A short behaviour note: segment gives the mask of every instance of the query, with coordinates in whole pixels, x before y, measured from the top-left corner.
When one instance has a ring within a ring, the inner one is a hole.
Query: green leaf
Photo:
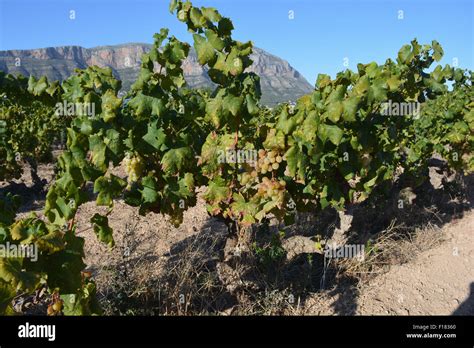
[[[0,279],[12,285],[18,290],[32,291],[36,289],[39,284],[40,280],[40,276],[32,272],[25,271],[23,268],[23,259],[19,258],[0,258]]]
[[[171,0],[169,7],[169,10],[172,14],[178,7],[179,2],[180,4],[180,0]]]
[[[61,293],[60,297],[63,302],[63,314],[70,316],[82,316],[101,315],[102,313],[96,299],[96,288],[94,283],[90,282],[74,293]]]
[[[257,115],[259,111],[259,109],[255,100],[250,94],[247,94],[246,97],[246,102],[248,113],[251,115]]]
[[[67,220],[71,219],[74,215],[77,207],[77,204],[73,201],[69,201],[67,204],[66,202],[62,197],[58,197],[55,202],[58,209],[61,214],[62,217]]]
[[[182,147],[180,148],[172,149],[166,152],[162,159],[162,167],[165,172],[170,174],[174,174],[181,171],[187,167],[187,162],[192,160],[192,153],[190,147]]]
[[[331,83],[331,79],[329,75],[323,74],[318,74],[316,84],[316,88],[321,89],[325,87]]]
[[[365,75],[359,79],[352,90],[352,93],[356,96],[361,96],[361,97],[366,93],[370,86],[369,80],[367,76]]]
[[[290,174],[290,176],[295,177],[299,179],[304,181],[305,179],[306,161],[306,157],[300,150],[297,145],[292,145],[285,154],[287,163],[288,170]]]
[[[233,116],[237,116],[239,113],[243,103],[243,98],[239,96],[235,96],[231,94],[229,94],[224,97],[223,102],[223,107],[229,111]]]
[[[447,90],[447,86],[444,84],[436,81],[435,79],[431,78],[423,78],[423,81],[427,87],[429,87],[433,92],[438,93],[442,93]]]
[[[372,63],[367,64],[365,68],[366,75],[371,79],[372,79],[376,78],[379,74],[380,73],[380,69],[377,63],[375,62],[370,62]]]
[[[347,122],[355,122],[356,120],[356,116],[358,108],[360,102],[360,98],[358,97],[351,97],[343,101],[343,119]]]
[[[219,38],[218,34],[213,30],[211,29],[207,29],[209,30],[206,30],[205,34],[209,42],[215,50],[221,51],[225,48],[225,44],[223,40]]]
[[[343,104],[339,101],[331,103],[330,103],[327,109],[326,116],[328,119],[335,123],[337,123],[339,120],[342,114],[343,110]]]
[[[398,55],[398,59],[400,63],[409,64],[411,61],[414,57],[414,55],[412,51],[412,47],[409,45],[405,45],[399,50]]]
[[[340,128],[335,125],[320,124],[318,131],[318,135],[323,142],[324,143],[328,138],[335,146],[339,145],[343,136],[343,132]]]
[[[464,138],[471,133],[469,126],[463,121],[459,121],[454,124],[453,129],[444,137],[450,142],[456,144],[464,142]]]
[[[432,41],[433,54],[433,58],[438,62],[441,60],[444,54],[444,52],[440,44],[435,40]]]
[[[28,81],[28,91],[34,95],[39,96],[46,90],[48,86],[48,82],[46,76],[42,76],[38,81],[34,76],[31,75]]]
[[[157,125],[158,121],[155,121],[148,125],[148,129],[146,134],[143,136],[143,140],[155,149],[158,150],[166,150],[165,141],[166,143],[166,135],[164,132],[163,128],[157,128]]]
[[[317,133],[320,121],[319,117],[317,112],[313,110],[308,114],[303,122],[302,126],[300,129],[303,137],[305,141],[309,143],[313,143],[317,135]]]
[[[359,142],[358,138],[356,136],[352,136],[350,142],[351,146],[354,150],[359,151],[363,148],[362,147]]]
[[[44,264],[40,266],[47,273],[48,287],[52,289],[57,288],[62,293],[75,293],[81,286],[83,280],[80,272],[86,267],[83,261],[84,255],[84,239],[75,235],[75,229],[65,232],[64,239],[66,245],[66,249],[44,257]]]
[[[28,218],[19,220],[11,226],[10,233],[12,239],[16,241],[22,241],[22,243],[31,241],[35,237],[39,237],[48,233],[48,231],[43,221],[39,220],[34,214],[33,216]]]
[[[217,97],[209,100],[206,105],[206,112],[207,116],[215,127],[218,128],[224,123],[224,115],[222,109],[222,99],[221,99]]]
[[[63,234],[59,231],[52,231],[46,235],[39,238],[34,242],[38,247],[39,250],[44,251],[51,254],[63,250],[65,246],[63,239]]]
[[[114,119],[122,104],[122,99],[115,96],[114,92],[111,90],[107,90],[107,91],[102,97],[102,106],[103,118],[105,122],[109,122],[109,121]]]
[[[123,141],[122,141],[120,133],[116,130],[112,128],[107,130],[104,138],[104,142],[106,145],[106,152],[107,156],[111,157],[111,156],[116,158],[111,158],[114,162],[115,163],[118,159],[118,158],[122,151],[123,147]]]
[[[139,116],[161,116],[164,111],[164,103],[162,99],[149,96],[145,95],[141,93],[138,94],[127,103],[135,112]]]
[[[245,225],[250,225],[256,222],[255,217],[258,211],[258,205],[254,202],[250,201],[246,201],[243,195],[239,193],[233,193],[233,201],[231,205],[230,205],[232,213],[236,217]]]
[[[396,92],[399,88],[399,87],[402,83],[402,81],[398,79],[398,77],[394,75],[387,80],[387,84],[390,92]]]
[[[387,86],[386,82],[382,79],[377,79],[372,82],[372,83],[369,88],[368,95],[368,99],[369,103],[385,101],[387,98]]]
[[[203,196],[208,204],[207,208],[210,213],[214,215],[219,213],[221,210],[219,206],[220,203],[227,200],[231,196],[231,191],[229,187],[225,181],[222,178],[218,177],[209,182],[207,189]]]
[[[288,112],[286,107],[284,107],[278,118],[278,121],[276,125],[277,130],[279,130],[283,132],[283,134],[287,135],[291,133],[292,133],[296,126],[296,122],[294,118],[289,117]]]
[[[270,149],[285,149],[285,136],[283,132],[282,131],[278,131],[274,129],[270,129],[270,130],[267,135],[266,139],[263,144],[265,148]]]
[[[194,26],[194,27],[199,28],[203,27],[206,23],[206,21],[205,17],[203,17],[201,12],[198,8],[194,7],[192,7],[190,11],[190,19]]]
[[[186,58],[189,52],[189,45],[185,43],[180,42],[175,39],[172,38],[169,44],[168,45],[170,48],[170,54],[168,55],[167,56],[172,63],[179,63],[184,59]]]
[[[151,204],[157,202],[159,198],[159,195],[156,183],[154,178],[150,176],[145,176],[142,180],[141,184],[143,188],[140,191],[142,195],[143,202],[145,203],[149,203]]]
[[[179,187],[179,195],[182,197],[188,198],[193,196],[194,194],[194,187],[195,189],[194,182],[194,178],[192,173],[186,173],[185,176],[178,181]]]
[[[364,183],[364,185],[363,185],[365,190],[370,191],[370,190],[377,182],[378,178],[378,174],[375,175],[375,176]]]
[[[231,31],[235,28],[234,27],[230,19],[223,17],[218,21],[218,30],[219,36],[229,36],[231,35]]]
[[[87,118],[83,118],[80,122],[80,133],[88,136],[92,134],[94,130],[93,128],[93,124],[91,120]]]
[[[81,85],[81,80],[77,75],[73,75],[66,80],[62,83],[62,87],[64,90],[64,98],[69,101],[72,102],[80,101],[80,99],[84,97],[84,92]]]
[[[16,292],[14,287],[13,287],[9,284],[3,281],[0,281],[0,315],[6,315],[10,313],[13,313],[13,309],[11,308],[11,304],[13,299],[16,295]]]
[[[220,21],[222,17],[221,16],[215,8],[209,8],[211,7],[205,8],[206,7],[201,7],[201,11],[203,15],[207,19],[212,22],[216,22]]]
[[[111,174],[109,179],[104,176],[102,176],[96,179],[94,183],[94,193],[98,193],[96,204],[98,205],[102,205],[111,207],[113,204],[113,198],[119,196],[127,185],[126,181],[112,174]]]
[[[89,146],[91,153],[91,160],[94,165],[98,168],[105,171],[108,167],[108,163],[106,163],[106,145],[100,136],[94,135],[89,137]]]
[[[236,47],[233,47],[230,53],[227,55],[226,60],[226,65],[224,71],[229,72],[232,76],[236,76],[242,73],[244,69],[243,62],[240,56],[243,55]]]
[[[96,213],[90,220],[93,225],[93,229],[99,240],[104,243],[109,247],[112,248],[115,244],[113,237],[113,229],[109,226],[107,217]]]
[[[203,37],[197,34],[194,34],[193,37],[194,41],[194,45],[198,58],[198,60],[201,65],[205,65],[208,64],[212,65],[212,63],[215,59],[215,51],[213,45]]]

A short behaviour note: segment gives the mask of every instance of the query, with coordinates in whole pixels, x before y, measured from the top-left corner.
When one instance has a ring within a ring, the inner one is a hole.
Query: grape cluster
[[[258,186],[258,195],[262,197],[268,197],[273,199],[282,201],[284,199],[284,195],[286,184],[285,180],[280,180],[270,179],[266,177],[262,177],[262,181]]]
[[[280,154],[276,151],[272,150],[268,151],[261,149],[258,152],[259,158],[257,164],[257,168],[261,174],[265,174],[269,172],[275,171],[279,169],[282,162],[285,158]]]
[[[126,157],[125,157],[123,162],[128,176],[128,180],[127,178],[129,184],[136,182],[141,176],[145,168],[145,164],[143,160],[139,155],[133,156],[129,155],[128,153]]]
[[[242,174],[241,179],[240,181],[242,185],[246,185],[253,182],[257,180],[257,178],[258,174],[256,170],[252,170],[251,172],[246,172]]]

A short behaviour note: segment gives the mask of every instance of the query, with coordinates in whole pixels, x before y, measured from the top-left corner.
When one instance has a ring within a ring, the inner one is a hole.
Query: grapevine
[[[192,34],[199,64],[209,67],[209,77],[216,87],[212,92],[187,89],[181,63],[188,57],[190,46],[170,35],[166,28],[155,34],[152,50],[142,56],[140,74],[126,96],[119,96],[121,85],[109,69],[94,67],[81,70],[60,84],[42,79],[14,77],[0,73],[0,179],[7,180],[19,176],[22,167],[15,156],[18,152],[23,158],[41,158],[51,153],[52,142],[63,128],[67,128],[67,146],[57,160],[57,175],[47,194],[43,218],[34,215],[21,219],[15,219],[19,199],[10,194],[0,198],[0,241],[37,246],[40,251],[39,262],[0,258],[0,313],[12,313],[11,301],[18,293],[26,294],[45,286],[55,299],[49,314],[100,314],[95,297],[95,285],[84,273],[84,240],[75,235],[75,216],[80,206],[92,198],[83,188],[92,183],[97,205],[113,208],[114,200],[121,199],[144,215],[155,212],[167,215],[173,224],[180,225],[186,210],[196,204],[198,187],[204,186],[203,195],[209,214],[224,220],[237,231],[248,234],[252,225],[272,218],[290,224],[296,212],[317,211],[330,207],[341,210],[366,199],[382,184],[395,182],[399,170],[427,179],[422,172],[433,154],[441,154],[453,169],[471,172],[474,168],[472,152],[474,123],[472,72],[448,66],[430,67],[444,56],[440,44],[421,45],[415,40],[401,48],[395,61],[391,59],[380,65],[374,62],[357,65],[357,71],[345,70],[332,79],[327,75],[319,75],[313,92],[299,99],[294,108],[284,103],[272,109],[261,106],[260,77],[246,69],[251,65],[252,42],[239,42],[232,38],[233,23],[213,8],[195,7],[189,2],[172,0],[169,8]],[[386,101],[421,104],[421,115],[392,116],[383,114]],[[54,112],[57,102],[94,105],[95,114],[78,113],[69,118],[58,118]],[[96,214],[91,221],[98,239],[113,248],[114,238],[107,217]],[[126,175],[113,175],[110,170],[122,166]]]

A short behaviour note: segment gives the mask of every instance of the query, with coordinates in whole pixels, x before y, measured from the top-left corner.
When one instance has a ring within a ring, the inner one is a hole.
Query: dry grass
[[[99,270],[99,274],[109,273],[108,277],[101,278],[101,302],[105,309],[105,314],[148,315],[199,315],[217,313],[227,304],[223,300],[226,294],[225,287],[220,283],[215,270],[215,265],[217,258],[216,251],[221,240],[220,236],[203,233],[186,241],[175,254],[171,254],[155,263],[153,272],[149,268],[150,262],[144,254],[130,260],[126,258],[119,264]]]
[[[350,258],[335,260],[335,267],[339,273],[349,277],[355,278],[363,282],[367,281],[379,274],[388,271],[391,265],[402,264],[409,262],[415,258],[419,253],[432,248],[440,244],[445,239],[441,228],[430,223],[421,228],[412,228],[402,224],[398,224],[394,219],[389,226],[377,236],[375,240],[366,244],[365,252],[365,256],[363,260],[359,260],[355,258]]]

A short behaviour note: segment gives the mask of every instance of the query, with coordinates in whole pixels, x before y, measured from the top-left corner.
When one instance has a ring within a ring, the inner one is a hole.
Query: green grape
[[[243,185],[246,185],[251,179],[251,175],[249,173],[245,173],[242,175],[242,179],[241,181]]]
[[[124,161],[125,169],[128,175],[128,179],[127,180],[129,184],[138,181],[142,174],[145,167],[144,163],[141,157],[137,155],[133,157],[130,156],[132,155],[127,155],[124,159]]]

